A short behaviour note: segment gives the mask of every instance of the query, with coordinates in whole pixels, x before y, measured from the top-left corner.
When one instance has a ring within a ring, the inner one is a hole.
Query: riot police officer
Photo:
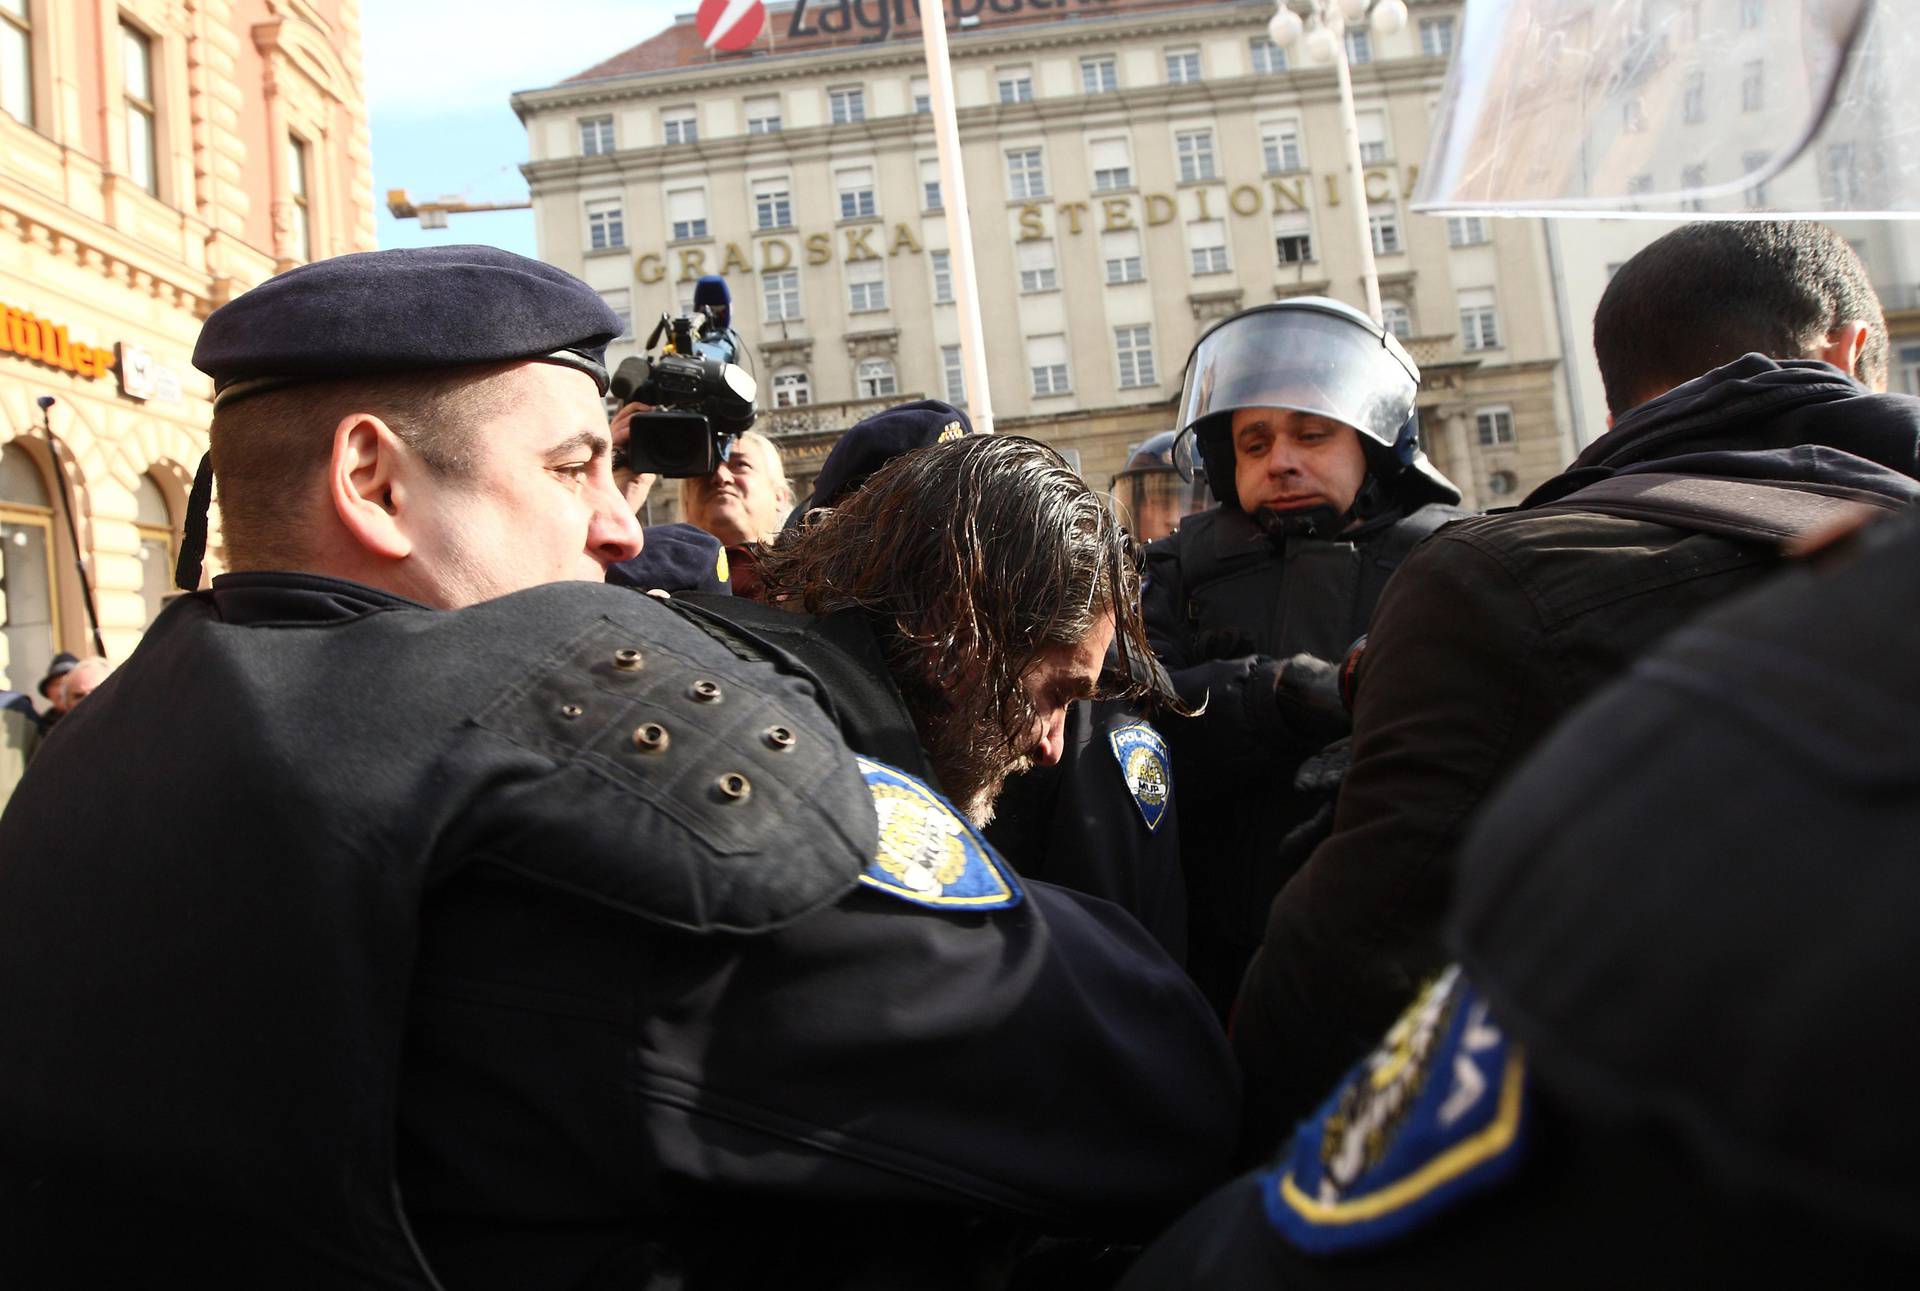
[[[1208,508],[1209,502],[1204,468],[1181,473],[1174,461],[1175,431],[1162,431],[1131,447],[1125,467],[1112,478],[1109,491],[1123,520],[1135,540],[1144,544],[1169,536],[1187,516]]]
[[[1302,761],[1345,733],[1345,715],[1333,681],[1334,666],[1365,631],[1374,603],[1394,569],[1419,540],[1460,513],[1458,491],[1433,468],[1419,448],[1413,408],[1420,372],[1395,337],[1352,307],[1328,298],[1300,298],[1257,307],[1225,320],[1201,337],[1187,363],[1174,459],[1189,472],[1201,463],[1216,504],[1148,548],[1144,604],[1151,643],[1188,704],[1207,703],[1200,718],[1167,724],[1179,780],[1183,860],[1191,895],[1190,971],[1224,1011],[1261,936],[1269,902],[1310,849],[1331,791],[1293,786]]]

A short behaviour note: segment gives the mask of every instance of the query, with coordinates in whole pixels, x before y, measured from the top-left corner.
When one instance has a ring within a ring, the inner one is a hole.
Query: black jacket
[[[1177,767],[1184,867],[1191,899],[1189,968],[1223,1013],[1235,994],[1247,960],[1259,944],[1266,908],[1303,855],[1288,858],[1276,844],[1321,809],[1323,798],[1294,790],[1295,771],[1309,755],[1344,732],[1344,714],[1293,708],[1275,686],[1283,660],[1299,652],[1337,663],[1366,630],[1375,603],[1392,572],[1421,539],[1462,512],[1450,506],[1428,503],[1407,515],[1389,512],[1336,541],[1299,536],[1278,545],[1238,507],[1219,506],[1185,520],[1178,532],[1149,546],[1142,599],[1149,641],[1185,701],[1207,704],[1201,716],[1162,722]]]
[[[1234,1024],[1234,1044],[1248,1075],[1250,1144],[1267,1149],[1378,1036],[1422,979],[1444,962],[1436,931],[1455,847],[1481,800],[1572,707],[1697,611],[1770,576],[1779,548],[1659,522],[1579,510],[1578,488],[1606,477],[1654,472],[1852,490],[1901,506],[1920,498],[1920,399],[1870,393],[1826,364],[1748,356],[1636,408],[1517,511],[1449,525],[1410,558],[1382,597],[1358,675],[1352,766],[1340,795],[1334,832],[1273,902],[1265,943],[1248,974]]]
[[[875,888],[876,802],[812,679],[728,643],[658,601],[605,585],[559,584],[444,613],[354,584],[300,575],[235,575],[168,607],[132,656],[36,759],[0,823],[0,1283],[39,1287],[139,1284],[176,1262],[198,1286],[429,1286],[428,1264],[452,1287],[745,1285],[796,1269],[818,1286],[990,1265],[995,1233],[1141,1231],[1219,1170],[1236,1120],[1234,1071],[1205,1005],[1139,926],[1112,907],[1032,882],[1011,908],[929,909]]]

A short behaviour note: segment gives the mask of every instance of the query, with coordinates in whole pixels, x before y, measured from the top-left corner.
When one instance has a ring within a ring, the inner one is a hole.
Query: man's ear
[[[370,555],[395,561],[410,555],[413,544],[400,520],[399,509],[406,498],[406,487],[401,478],[406,450],[386,423],[371,414],[353,413],[340,420],[334,432],[328,479],[330,501],[343,528]]]
[[[1828,362],[1850,376],[1858,376],[1857,365],[1866,345],[1869,330],[1866,322],[1851,320],[1842,323],[1827,334],[1824,344],[1817,348],[1812,357]]]

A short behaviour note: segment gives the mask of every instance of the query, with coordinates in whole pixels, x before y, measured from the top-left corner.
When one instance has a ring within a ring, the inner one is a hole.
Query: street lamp
[[[1361,254],[1362,280],[1368,314],[1377,322],[1383,321],[1363,167],[1344,36],[1345,29],[1367,21],[1375,33],[1387,37],[1404,29],[1408,15],[1404,0],[1282,0],[1267,28],[1271,41],[1284,48],[1298,44],[1310,62],[1333,64],[1336,73],[1349,188],[1352,195]]]

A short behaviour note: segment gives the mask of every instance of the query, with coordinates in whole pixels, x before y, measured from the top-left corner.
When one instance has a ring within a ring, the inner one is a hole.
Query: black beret
[[[645,527],[643,547],[639,555],[608,567],[606,582],[643,590],[663,590],[671,593],[696,592],[731,594],[725,551],[717,537],[691,524],[678,523]]]
[[[74,654],[62,651],[56,654],[50,662],[47,673],[38,684],[38,690],[42,698],[51,698],[49,691],[52,684],[74,668],[81,661]]]
[[[825,459],[809,496],[789,517],[788,526],[795,525],[808,511],[833,505],[862,485],[875,472],[901,454],[974,432],[968,414],[940,400],[923,400],[883,410],[858,423],[843,434]]]
[[[604,347],[623,329],[618,317],[591,287],[558,268],[490,246],[459,245],[382,250],[341,256],[301,266],[266,281],[213,312],[203,325],[192,363],[214,379],[217,401],[298,381],[415,371],[526,359],[548,359],[587,371],[605,393]]]

